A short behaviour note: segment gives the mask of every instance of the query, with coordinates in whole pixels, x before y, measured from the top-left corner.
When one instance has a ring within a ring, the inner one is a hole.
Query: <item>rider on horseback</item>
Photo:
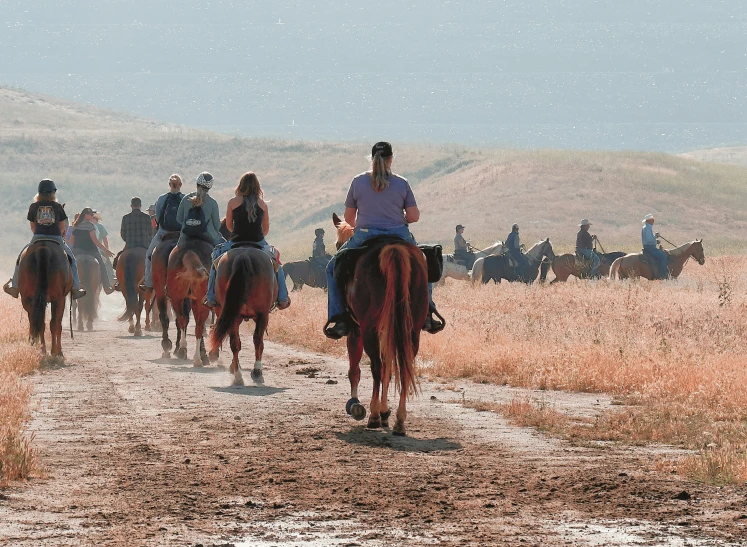
[[[152,239],[152,226],[149,214],[141,212],[142,200],[138,197],[131,198],[131,212],[123,216],[121,223],[120,235],[125,243],[124,249],[118,253],[113,263],[113,267],[116,269],[119,256],[126,250],[136,248],[148,248]],[[114,284],[115,290],[120,290],[118,279]]]
[[[576,251],[577,255],[590,262],[591,266],[591,278],[600,278],[599,269],[601,260],[594,249],[594,242],[597,236],[589,234],[591,224],[588,219],[583,219],[579,225],[579,230],[576,241]]]
[[[527,261],[521,250],[521,245],[519,233],[519,225],[515,223],[512,227],[512,231],[508,236],[506,240],[505,245],[510,255],[517,263],[517,276],[520,277],[523,275],[527,265]]]
[[[475,262],[475,254],[471,249],[470,245],[464,238],[462,234],[464,233],[465,226],[460,224],[456,226],[456,234],[454,238],[454,245],[455,249],[454,254],[454,259],[458,261],[463,262],[467,269],[470,270]]]
[[[213,252],[208,287],[204,302],[207,307],[213,307],[217,305],[215,294],[216,264],[218,258],[238,243],[247,242],[257,243],[264,250],[274,256],[274,251],[264,238],[269,231],[269,213],[267,204],[263,198],[263,192],[257,176],[252,172],[247,172],[241,178],[235,191],[235,197],[228,202],[226,218],[226,226],[233,234],[230,240],[217,245]],[[281,310],[291,306],[283,269],[281,265],[277,270],[278,293],[277,307]]]
[[[43,179],[38,186],[38,192],[34,202],[30,206],[27,216],[33,235],[30,243],[23,248],[16,263],[13,278],[6,283],[3,288],[5,292],[13,297],[18,298],[20,292],[18,288],[18,275],[20,259],[26,249],[37,240],[44,239],[54,240],[60,243],[68,257],[71,266],[73,283],[71,294],[74,300],[85,295],[86,291],[80,287],[77,265],[74,253],[63,238],[65,221],[67,216],[62,206],[57,203],[55,183],[49,179]]]
[[[658,272],[654,272],[654,278],[659,279],[669,279],[669,274],[667,265],[668,261],[668,257],[666,253],[658,247],[658,241],[659,233],[654,233],[653,226],[655,219],[653,214],[647,214],[643,220],[642,235],[643,253],[651,256],[656,261]]]
[[[326,247],[324,241],[324,236],[325,232],[323,228],[317,228],[315,231],[315,238],[312,245],[312,255],[309,261],[309,264],[316,278],[322,280],[325,276],[325,269],[331,257],[326,251]]]
[[[181,225],[177,219],[177,214],[182,200],[184,196],[180,190],[182,186],[182,178],[177,174],[171,174],[169,181],[170,191],[160,196],[157,200],[155,207],[155,216],[158,226],[158,230],[152,239],[146,253],[146,262],[145,267],[144,282],[140,285],[140,289],[148,292],[153,290],[152,269],[152,255],[156,247],[167,233],[181,231]]]
[[[73,231],[71,237],[71,245],[76,255],[83,254],[87,254],[92,256],[97,259],[100,267],[102,284],[106,293],[109,294],[114,290],[110,282],[106,263],[103,259],[102,252],[111,258],[114,254],[105,247],[101,241],[97,238],[95,226],[93,222],[96,211],[87,206],[81,212],[76,223],[73,226]]]
[[[353,236],[345,243],[344,248],[359,248],[366,240],[382,235],[395,235],[412,244],[416,244],[415,239],[409,230],[408,224],[419,221],[420,214],[413,193],[407,180],[391,172],[393,153],[391,144],[387,142],[378,142],[373,146],[371,154],[372,169],[355,177],[350,185],[345,204],[345,220],[354,230]],[[333,276],[335,261],[334,256],[329,262],[326,269],[328,288],[328,320],[333,323],[324,330],[326,337],[337,339],[347,335],[350,331],[352,320],[345,306],[345,299]],[[428,287],[430,307],[428,317],[423,327],[427,332],[437,332],[443,328],[443,324],[432,316],[436,309],[431,297],[432,286],[429,282]]]

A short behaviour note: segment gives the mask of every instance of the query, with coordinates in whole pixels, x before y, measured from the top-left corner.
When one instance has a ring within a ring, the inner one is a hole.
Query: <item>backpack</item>
[[[194,206],[188,210],[181,232],[187,236],[192,237],[198,237],[207,232],[207,224],[205,214],[202,207]]]
[[[158,223],[159,228],[169,231],[181,231],[181,226],[177,219],[177,214],[180,203],[184,196],[182,193],[169,193],[165,201]]]

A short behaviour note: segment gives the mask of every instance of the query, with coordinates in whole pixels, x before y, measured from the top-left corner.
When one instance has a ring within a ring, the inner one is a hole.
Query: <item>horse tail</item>
[[[379,349],[382,360],[382,378],[391,377],[395,370],[395,364],[399,374],[394,374],[395,384],[400,391],[412,395],[418,391],[418,386],[415,368],[415,357],[416,351],[413,336],[414,325],[411,301],[412,256],[408,248],[402,245],[389,245],[383,248],[379,256],[379,266],[385,281],[385,292],[377,331],[379,340]]]
[[[122,264],[124,272],[124,282],[122,287],[122,291],[126,302],[126,308],[124,312],[117,320],[123,322],[133,317],[137,310],[138,300],[137,273],[136,271],[138,264],[136,260],[130,259],[130,255],[122,253],[119,260]]]
[[[251,258],[248,254],[240,254],[232,261],[230,274],[221,313],[214,326],[210,339],[210,345],[212,350],[219,348],[225,338],[239,319],[241,309],[249,295],[250,290],[249,281],[255,273]]]
[[[209,277],[209,273],[197,254],[193,251],[186,251],[182,260],[184,270],[177,274],[177,278],[184,279],[191,284],[201,283]]]
[[[51,267],[52,255],[50,249],[44,248],[40,248],[36,254],[37,286],[32,301],[32,309],[30,325],[30,333],[32,340],[36,341],[43,336],[45,329],[45,317],[50,279],[49,274],[49,268]]]
[[[614,260],[610,268],[609,279],[614,280],[618,277],[620,268],[621,268],[623,256]]]

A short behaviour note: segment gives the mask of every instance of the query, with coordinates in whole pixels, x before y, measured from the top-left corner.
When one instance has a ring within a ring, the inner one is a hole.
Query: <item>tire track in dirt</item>
[[[101,321],[96,331],[63,340],[69,364],[35,376],[33,431],[49,476],[3,492],[0,498],[0,545],[214,545],[246,541],[248,545],[633,545],[739,545],[747,535],[747,490],[738,487],[716,488],[694,485],[652,470],[652,449],[609,446],[578,447],[512,426],[493,413],[477,412],[449,402],[460,396],[424,381],[422,396],[408,406],[409,438],[398,438],[382,431],[368,431],[343,413],[349,391],[346,362],[267,343],[264,387],[229,388],[231,377],[224,368],[194,369],[190,362],[161,359],[158,337],[131,338],[122,324]],[[546,393],[561,408],[588,415],[604,408],[609,399],[597,396]],[[519,390],[457,382],[472,397],[507,401]],[[361,393],[370,393],[370,374],[364,370]],[[320,370],[311,376],[296,373],[309,365]],[[688,501],[673,499],[685,489],[693,497]]]

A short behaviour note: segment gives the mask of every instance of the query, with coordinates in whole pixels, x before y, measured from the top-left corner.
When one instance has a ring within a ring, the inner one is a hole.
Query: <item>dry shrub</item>
[[[744,449],[747,444],[747,275],[747,257],[708,258],[705,267],[690,261],[678,282],[619,281],[571,282],[551,286],[511,284],[476,286],[450,280],[435,290],[434,298],[448,323],[446,330],[436,336],[422,335],[419,357],[422,372],[441,378],[465,378],[527,388],[609,393],[634,405],[602,417],[594,424],[575,424],[569,434],[611,440],[672,443],[714,454],[728,443],[736,461],[747,462]],[[344,342],[327,342],[321,331],[326,315],[326,297],[322,291],[304,289],[303,296],[296,291],[291,311],[273,315],[270,326],[274,339],[320,351],[344,354]],[[728,298],[723,288],[728,284]]]
[[[28,478],[38,467],[38,455],[32,444],[33,437],[27,434],[25,428],[30,417],[29,406],[31,387],[22,377],[38,369],[40,361],[38,351],[27,344],[28,329],[24,314],[19,302],[7,299],[0,300],[0,375],[0,461],[0,486],[14,480]]]

